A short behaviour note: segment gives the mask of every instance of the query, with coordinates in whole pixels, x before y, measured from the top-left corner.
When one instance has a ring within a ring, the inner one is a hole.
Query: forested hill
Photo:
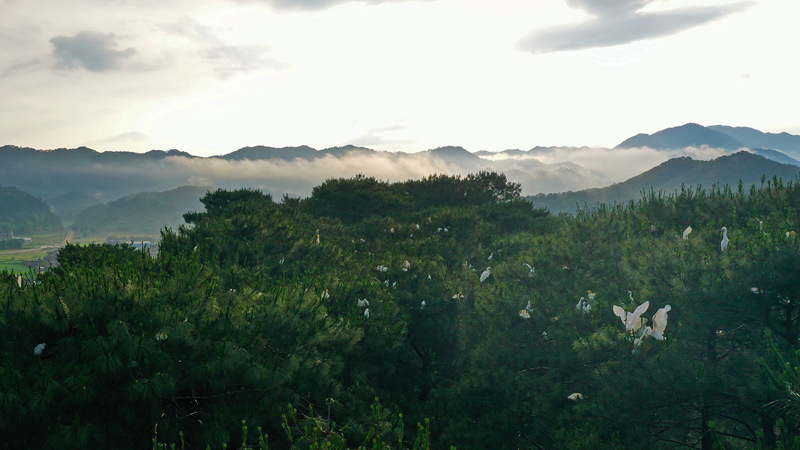
[[[182,216],[186,211],[195,211],[203,208],[200,199],[208,190],[206,187],[184,186],[179,188],[160,192],[146,192],[130,195],[108,203],[90,206],[78,213],[71,228],[79,233],[91,234],[116,233],[150,234],[158,235],[160,229],[166,226],[175,228],[184,223]]]
[[[13,231],[17,237],[25,234],[44,233],[64,230],[58,217],[50,211],[49,206],[40,199],[30,194],[13,187],[9,187],[0,185],[0,232],[6,232]]]
[[[639,202],[556,217],[519,198],[520,186],[493,172],[461,177],[438,176],[392,184],[367,177],[327,180],[307,199],[284,198],[280,203],[256,190],[214,191],[202,197],[203,211],[185,214],[187,226],[163,233],[158,258],[119,245],[66,246],[59,255],[60,268],[25,280],[0,271],[0,435],[8,448],[218,448],[441,448],[656,449],[679,448],[798,448],[799,341],[800,185],[772,179],[751,191],[714,189],[649,196]]]
[[[622,203],[641,198],[642,194],[650,191],[672,193],[682,188],[709,187],[715,184],[721,186],[728,185],[736,188],[740,181],[747,190],[753,185],[760,186],[765,178],[770,179],[776,176],[785,180],[797,181],[800,170],[797,166],[779,163],[751,153],[742,151],[709,161],[695,160],[687,157],[671,159],[641,174],[622,182],[607,187],[554,194],[544,194],[528,197],[537,207],[547,208],[553,212],[574,212],[579,208],[588,207],[593,208],[602,203],[608,204]]]

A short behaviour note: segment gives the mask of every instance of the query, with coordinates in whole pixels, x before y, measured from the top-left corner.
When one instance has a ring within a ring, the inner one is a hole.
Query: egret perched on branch
[[[577,393],[573,393],[566,397],[570,400],[575,401],[577,401],[583,399],[583,395],[580,393],[579,393],[575,392]]]
[[[485,281],[491,274],[491,267],[487,267],[487,268],[480,276],[480,281],[481,283]]]
[[[35,356],[40,356],[44,349],[45,349],[46,345],[45,343],[41,343],[37,345],[36,345],[33,352]]]
[[[630,303],[634,303],[635,301],[632,295],[632,291],[629,290],[628,293]]]
[[[22,288],[23,282],[23,278],[21,275],[17,277],[17,283],[20,288]]]
[[[519,316],[524,319],[530,319],[530,314],[527,309],[523,309],[519,311]]]
[[[424,299],[422,302],[421,300],[420,310],[423,310],[424,309],[426,305],[426,301]]]
[[[667,324],[667,314],[671,309],[671,305],[666,305],[665,307],[658,309],[653,318],[653,328],[646,327],[646,333],[650,336],[657,340],[661,341],[665,339],[663,335],[665,328]]]
[[[487,259],[487,260],[491,261],[493,258],[493,253],[491,253]]]
[[[364,317],[365,319],[369,318],[370,314],[370,312],[368,308],[364,310]]]
[[[359,299],[357,303],[357,306],[360,307],[368,307],[369,305],[369,303],[367,299]]]
[[[649,308],[649,300],[640,305],[632,312],[626,312],[622,307],[615,305],[613,307],[614,314],[619,317],[626,328],[626,333],[636,333],[643,326],[643,322],[640,316]]]
[[[723,233],[723,237],[721,241],[721,248],[722,252],[726,252],[728,248],[729,244],[729,239],[727,235],[727,231],[728,231],[726,227],[722,227],[721,230]]]
[[[384,273],[389,271],[388,267],[384,265],[380,265],[376,267],[376,270],[380,271],[378,272],[382,272]]]
[[[683,240],[688,240],[689,235],[693,230],[691,226],[687,226],[687,227],[684,231],[682,236]]]
[[[586,314],[590,312],[592,307],[591,303],[584,298],[586,297],[581,297],[577,303],[575,308],[577,312],[581,312],[584,314]]]
[[[402,270],[404,271],[408,271],[411,267],[411,265],[409,261],[404,259],[403,266]]]
[[[523,264],[529,269],[528,275],[529,279],[533,277],[535,273],[535,268],[530,265],[526,263]]]

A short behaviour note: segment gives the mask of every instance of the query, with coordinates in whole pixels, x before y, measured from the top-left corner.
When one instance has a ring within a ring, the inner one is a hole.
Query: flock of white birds
[[[612,307],[614,314],[619,317],[625,327],[626,334],[631,337],[634,347],[640,346],[644,338],[649,336],[656,340],[661,341],[665,339],[664,333],[667,325],[668,313],[672,309],[670,305],[659,308],[652,317],[652,327],[646,325],[647,319],[642,317],[649,307],[650,301],[646,301],[630,311],[626,311],[624,307],[616,305]],[[576,311],[586,314],[590,312],[595,301],[595,295],[590,289],[585,297],[581,297],[576,306]],[[722,252],[727,252],[729,245],[728,231],[726,227],[721,227],[723,235],[720,246]],[[369,303],[368,299],[358,299],[357,306],[364,309],[363,316],[366,320],[370,316]],[[530,300],[524,309],[519,311],[519,316],[524,319],[530,319],[533,309]],[[482,284],[492,275],[491,267],[487,267],[481,274],[479,279]],[[36,345],[33,352],[35,356],[41,356],[46,346],[46,342]],[[570,400],[575,401],[583,399],[583,394],[576,392],[566,397]],[[692,231],[692,226],[687,226],[682,235],[682,239],[687,241]],[[534,276],[535,268],[524,262],[529,278]],[[401,270],[408,271],[411,267],[410,261],[404,260]],[[380,265],[375,269],[382,273],[388,272],[389,268],[384,265]],[[630,303],[635,304],[632,292],[628,291]],[[327,289],[321,294],[324,299],[330,298]],[[317,230],[316,239],[316,245],[320,244],[319,230]],[[453,296],[453,299],[464,298],[463,294],[459,293]],[[448,232],[448,228],[439,228],[436,232]],[[420,310],[425,309],[426,303],[423,299]],[[491,261],[494,256],[493,252],[487,259]],[[18,282],[22,287],[22,277],[19,277]],[[787,237],[793,236],[795,232],[787,233]],[[394,233],[394,227],[389,232]],[[565,265],[563,270],[569,270]],[[419,230],[419,224],[415,228]]]

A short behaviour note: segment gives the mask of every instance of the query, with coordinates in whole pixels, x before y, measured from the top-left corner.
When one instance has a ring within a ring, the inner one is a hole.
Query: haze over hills
[[[200,199],[209,189],[205,187],[185,186],[162,192],[144,192],[130,195],[108,203],[91,206],[81,211],[77,216],[71,228],[77,232],[88,234],[119,233],[126,233],[158,235],[161,228],[168,226],[174,229],[184,223],[182,215],[187,212],[204,210]]]
[[[47,204],[40,199],[14,187],[0,185],[0,233],[8,233],[13,232],[17,237],[21,237],[25,234],[50,232],[63,230],[61,222],[57,216],[52,212]]]
[[[75,221],[86,230],[104,230],[103,221],[116,227],[137,222],[134,211],[143,211],[142,203],[151,203],[159,218],[180,216],[174,211],[166,212],[165,201],[186,206],[186,198],[179,200],[169,192],[184,186],[180,192],[193,192],[189,186],[195,186],[200,195],[209,189],[250,187],[270,193],[277,199],[286,194],[295,197],[308,197],[312,188],[331,178],[348,178],[360,173],[389,181],[423,178],[432,174],[463,175],[485,171],[502,172],[512,181],[522,184],[523,195],[536,195],[537,206],[546,206],[556,211],[572,211],[577,203],[624,201],[637,198],[642,190],[650,188],[672,190],[684,185],[757,181],[761,175],[793,178],[796,174],[789,165],[800,166],[800,136],[762,132],[751,128],[716,126],[708,127],[690,123],[653,133],[632,136],[613,148],[577,147],[534,147],[528,150],[513,149],[497,152],[480,151],[472,152],[457,146],[447,146],[416,153],[383,152],[350,145],[317,150],[309,146],[279,147],[256,146],[245,147],[224,155],[202,158],[177,150],[154,150],[143,154],[128,152],[99,152],[85,147],[44,151],[7,145],[0,148],[0,182],[44,199],[65,222]],[[704,161],[727,156],[742,148],[765,158],[749,160],[747,155],[721,159],[709,165]],[[736,164],[747,164],[751,167],[736,168]]]
[[[544,194],[528,197],[538,209],[544,207],[555,213],[562,212],[574,212],[579,208],[587,207],[592,208],[601,204],[623,203],[641,198],[642,194],[650,191],[672,193],[680,190],[682,186],[689,188],[703,187],[707,189],[715,184],[722,186],[726,184],[735,188],[740,180],[747,191],[751,185],[761,186],[762,176],[771,179],[774,175],[787,181],[797,181],[800,174],[800,167],[776,162],[752,153],[743,151],[708,161],[696,160],[686,157],[671,159],[641,174],[622,182],[603,188],[553,194]]]

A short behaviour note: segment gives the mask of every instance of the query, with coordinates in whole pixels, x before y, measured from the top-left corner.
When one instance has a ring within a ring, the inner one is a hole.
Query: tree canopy
[[[705,448],[798,448],[800,349],[800,247],[795,234],[800,218],[800,186],[775,178],[751,189],[683,190],[670,195],[650,193],[629,204],[581,211],[574,216],[554,216],[519,198],[519,188],[499,174],[484,173],[463,178],[442,176],[391,184],[363,176],[326,181],[307,199],[276,201],[257,190],[211,191],[201,199],[206,211],[186,213],[187,226],[163,230],[158,258],[125,246],[68,246],[61,251],[59,268],[35,277],[0,273],[0,432],[7,448],[160,447],[169,443],[188,448],[323,448]],[[721,227],[729,229],[728,251],[720,249]]]

